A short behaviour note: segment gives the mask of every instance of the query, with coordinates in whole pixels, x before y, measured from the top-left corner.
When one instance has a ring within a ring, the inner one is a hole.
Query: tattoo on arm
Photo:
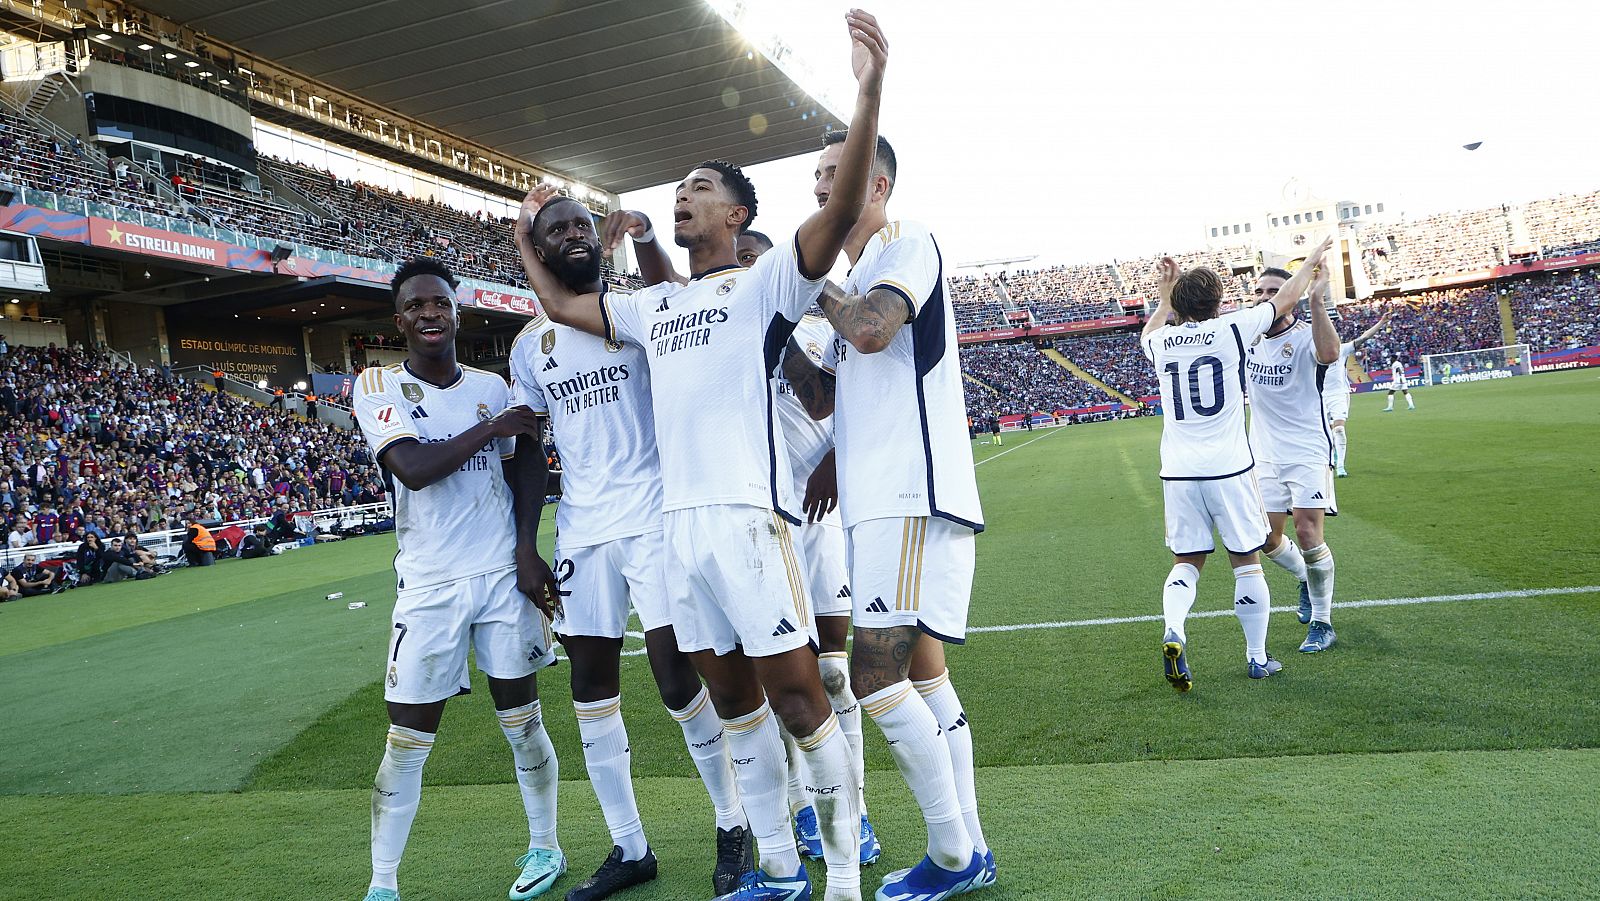
[[[905,299],[895,292],[884,288],[875,289],[864,295],[835,294],[831,284],[822,296],[820,303],[824,312],[839,333],[856,348],[865,352],[874,352],[888,346],[908,318],[908,311]]]

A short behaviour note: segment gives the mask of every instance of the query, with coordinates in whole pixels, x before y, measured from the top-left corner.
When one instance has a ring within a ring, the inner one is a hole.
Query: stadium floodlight
[[[197,68],[200,64],[196,61],[192,60],[188,60],[183,64],[187,67],[192,68]]]
[[[167,52],[163,55],[166,60],[172,60],[177,58],[177,54],[172,52]]]
[[[102,32],[95,35],[97,40],[107,41],[111,38],[111,34]]]
[[[138,49],[142,51],[149,51],[154,49],[154,46],[148,43],[142,43],[138,45]]]

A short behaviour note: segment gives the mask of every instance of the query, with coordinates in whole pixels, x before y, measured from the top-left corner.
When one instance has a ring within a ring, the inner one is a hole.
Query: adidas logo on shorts
[[[884,614],[889,612],[887,606],[881,597],[875,597],[873,601],[866,608],[868,612]]]
[[[1324,500],[1323,495],[1320,491],[1315,493],[1312,497],[1313,500]]]
[[[787,634],[791,634],[797,631],[795,627],[786,619],[780,619],[778,626],[772,633],[773,637],[777,637]]]

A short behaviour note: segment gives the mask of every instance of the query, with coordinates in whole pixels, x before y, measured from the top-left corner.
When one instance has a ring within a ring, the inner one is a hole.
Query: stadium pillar
[[[1518,344],[1515,328],[1510,295],[1497,292],[1496,296],[1500,319],[1503,344],[1508,345]]]

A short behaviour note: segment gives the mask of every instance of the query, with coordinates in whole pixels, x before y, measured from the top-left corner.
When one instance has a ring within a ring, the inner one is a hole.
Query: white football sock
[[[1333,429],[1335,456],[1335,469],[1344,469],[1346,465],[1347,443],[1346,427],[1341,425]]]
[[[867,810],[864,789],[864,748],[860,705],[852,690],[849,675],[848,653],[843,651],[819,654],[819,666],[825,690],[851,750],[853,771],[858,789],[858,805],[861,815],[866,816]]]
[[[804,789],[804,780],[802,759],[794,739],[780,721],[779,726],[780,736],[783,742],[786,756],[787,790],[788,805],[791,817],[795,816],[810,803]]]
[[[760,850],[760,866],[769,874],[782,877],[793,876],[801,867],[782,793],[786,781],[783,746],[776,719],[765,701],[757,710],[743,717],[723,722],[745,813]]]
[[[978,813],[975,786],[973,741],[970,724],[947,671],[932,680],[913,683],[935,716],[943,731],[950,753],[957,796],[969,836],[976,850],[981,854],[987,853],[989,849],[984,838]]]
[[[1335,565],[1333,555],[1325,543],[1305,551],[1308,573],[1308,586],[1311,602],[1313,620],[1331,624],[1331,609],[1334,592]]]
[[[495,711],[502,729],[512,749],[518,785],[521,793],[530,830],[530,848],[559,849],[557,834],[557,790],[559,782],[559,765],[553,746],[543,725],[540,701],[536,700],[530,704],[512,709]]]
[[[1415,405],[1413,397],[1408,391],[1404,394],[1408,409],[1415,409]]]
[[[385,752],[375,779],[372,801],[371,842],[372,880],[370,886],[397,890],[397,871],[420,800],[422,769],[434,743],[435,735],[391,724],[387,735]]]
[[[955,787],[949,749],[935,716],[909,681],[901,681],[862,699],[863,709],[882,729],[901,773],[922,811],[928,830],[928,856],[944,869],[961,870],[970,864],[974,846],[967,832]]]
[[[1388,395],[1385,411],[1393,410],[1394,400],[1394,393],[1391,391]]]
[[[1199,572],[1197,568],[1187,563],[1179,563],[1174,566],[1167,578],[1163,592],[1163,606],[1165,625],[1167,629],[1175,632],[1181,641],[1186,641],[1185,621],[1195,601]]]
[[[1307,581],[1307,572],[1306,561],[1297,545],[1285,535],[1280,535],[1277,547],[1266,552],[1267,558],[1282,568],[1298,581],[1303,582]]]
[[[641,860],[648,849],[631,779],[631,750],[621,711],[621,700],[620,696],[595,702],[574,702],[586,767],[614,845],[622,848],[624,861]]]
[[[811,735],[794,738],[804,762],[803,770],[807,777],[806,789],[817,815],[827,872],[826,897],[859,897],[860,886],[858,793],[851,764],[849,743],[843,734],[836,715],[831,713]]]
[[[738,784],[728,755],[722,722],[710,703],[708,692],[703,686],[698,695],[683,709],[668,711],[682,729],[687,747],[713,803],[717,828],[730,829],[747,825],[739,795]]]
[[[1235,597],[1235,612],[1245,633],[1247,657],[1249,661],[1259,664],[1266,663],[1266,642],[1270,609],[1270,596],[1262,567],[1258,563],[1233,568],[1236,582]]]

